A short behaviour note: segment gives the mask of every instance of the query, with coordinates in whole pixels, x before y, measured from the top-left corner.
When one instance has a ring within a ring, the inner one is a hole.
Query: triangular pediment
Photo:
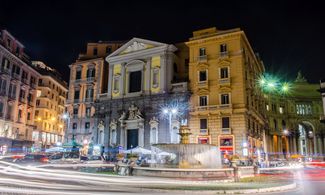
[[[106,58],[111,58],[111,57],[124,55],[132,53],[149,49],[157,47],[166,46],[167,48],[168,44],[152,41],[144,39],[137,38],[133,38],[111,54]]]

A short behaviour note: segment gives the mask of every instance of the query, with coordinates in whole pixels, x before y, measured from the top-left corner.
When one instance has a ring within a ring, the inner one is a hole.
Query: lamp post
[[[173,140],[172,137],[173,139],[172,132],[172,117],[173,115],[177,115],[178,110],[175,108],[164,108],[163,110],[163,114],[168,115],[169,127],[170,138],[170,142],[174,141]]]
[[[70,121],[70,117],[68,112],[64,114],[63,114],[62,118],[66,120],[67,120],[67,131],[69,131]],[[73,134],[72,137],[72,142],[74,139],[74,132],[71,134]],[[67,137],[67,141],[68,143],[68,139]]]

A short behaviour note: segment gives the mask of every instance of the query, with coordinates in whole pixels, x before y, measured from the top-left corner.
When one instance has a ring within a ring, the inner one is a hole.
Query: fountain
[[[153,151],[152,158],[153,162],[156,162],[150,164],[150,167],[155,168],[169,168],[192,169],[206,169],[221,168],[220,152],[217,147],[212,145],[206,144],[197,144],[189,143],[189,137],[192,133],[187,125],[181,125],[179,132],[180,138],[180,144],[156,144],[151,147],[152,153]]]

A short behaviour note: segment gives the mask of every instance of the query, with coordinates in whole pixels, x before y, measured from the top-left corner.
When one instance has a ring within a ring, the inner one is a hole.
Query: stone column
[[[317,154],[318,153],[317,146],[318,146],[317,141],[318,135],[317,137],[314,133],[313,139],[313,143],[314,147],[313,154]]]
[[[144,124],[145,123],[141,122],[139,124],[138,140],[138,145],[142,147],[144,147]]]
[[[121,62],[121,73],[119,86],[120,88],[120,94],[123,98],[128,91],[125,90],[128,90],[128,81],[129,75],[127,71],[126,70],[125,64],[124,66]]]
[[[150,94],[151,92],[151,58],[149,58],[145,65],[144,72],[144,93],[146,94]]]
[[[123,147],[126,151],[127,148],[126,139],[126,131],[125,127],[121,125],[120,130],[120,145],[123,146]]]
[[[321,136],[319,136],[317,137],[318,141],[317,139],[318,143],[317,147],[318,145],[318,151],[319,155],[323,155],[322,141],[322,140]]]
[[[292,137],[293,141],[293,153],[298,153],[297,148],[297,144],[296,146],[297,142],[296,144],[297,140],[296,142],[296,136],[295,135]]]
[[[107,94],[108,92],[108,98],[110,99],[112,95],[112,88],[113,74],[113,65],[109,65],[109,69],[108,76],[109,74],[108,79],[108,89]]]

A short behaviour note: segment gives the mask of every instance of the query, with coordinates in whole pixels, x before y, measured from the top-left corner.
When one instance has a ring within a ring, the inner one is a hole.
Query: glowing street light
[[[178,109],[176,108],[163,108],[162,110],[164,115],[168,115],[169,123],[169,130],[171,142],[172,142],[173,138],[172,140],[172,117],[173,115],[177,115],[178,111]]]
[[[283,129],[283,134],[286,135],[290,134],[289,133],[289,132],[286,128],[284,131]]]

